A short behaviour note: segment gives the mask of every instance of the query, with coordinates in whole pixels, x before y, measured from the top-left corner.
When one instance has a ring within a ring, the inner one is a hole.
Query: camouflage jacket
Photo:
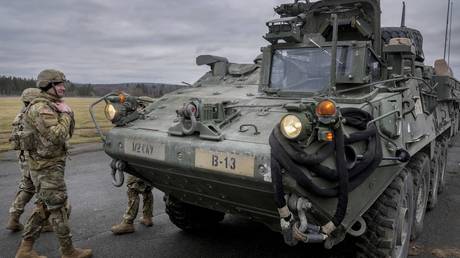
[[[13,129],[14,130],[18,130],[18,128],[21,122],[22,118],[23,115],[26,110],[26,107],[23,107],[19,113],[17,114],[12,123]]]
[[[31,103],[26,112],[25,123],[34,130],[36,147],[32,150],[29,151],[29,165],[31,170],[37,170],[45,168],[60,162],[64,162],[67,155],[67,141],[71,136],[73,132],[74,119],[73,116],[66,113],[60,113],[54,105],[59,100],[55,97],[47,93],[43,93]]]
[[[19,150],[20,148],[20,143],[18,139],[17,139],[19,136],[19,132],[21,131],[22,123],[23,118],[26,107],[23,107],[19,113],[16,116],[13,121],[11,125],[12,127],[12,131],[9,140],[9,142],[13,144],[13,149],[15,150]]]
[[[27,107],[23,107],[19,113],[17,114],[12,123],[12,130],[9,142],[13,144],[13,148],[14,150],[18,150],[17,153],[17,157],[20,162],[23,162],[25,157],[23,151],[20,151],[21,147],[20,142],[17,138],[20,130],[21,130],[21,126],[23,119],[24,113]]]

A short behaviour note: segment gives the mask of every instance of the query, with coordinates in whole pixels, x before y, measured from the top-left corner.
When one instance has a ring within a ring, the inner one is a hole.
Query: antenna
[[[449,29],[449,24],[451,11],[450,10],[451,4],[451,0],[448,0],[447,16],[446,27],[445,37],[444,52],[444,60],[446,60],[447,46],[448,37]]]
[[[405,27],[406,10],[406,4],[404,0],[403,2],[402,16],[401,21],[401,27]]]
[[[452,32],[453,16],[453,7],[454,3],[452,0],[450,8],[450,21],[449,34],[448,51],[448,64],[450,67],[450,62],[451,46]]]

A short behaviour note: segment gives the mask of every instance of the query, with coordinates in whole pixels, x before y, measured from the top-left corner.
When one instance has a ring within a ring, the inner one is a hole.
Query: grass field
[[[73,138],[69,142],[73,144],[101,141],[100,140],[90,116],[89,111],[89,106],[98,99],[95,98],[65,98],[66,103],[72,108],[75,114],[76,128]],[[0,97],[0,151],[3,151],[11,149],[8,139],[11,131],[11,124],[15,117],[22,107],[22,103],[18,97]],[[105,132],[107,130],[111,127],[111,123],[105,118],[104,111],[104,103],[101,103],[95,107],[96,119]]]

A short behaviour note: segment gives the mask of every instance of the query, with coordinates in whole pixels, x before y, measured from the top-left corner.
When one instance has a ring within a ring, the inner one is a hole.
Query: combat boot
[[[42,227],[41,232],[44,233],[49,232],[53,232],[53,230],[54,232],[53,227],[49,221],[50,220],[46,220],[43,226]]]
[[[140,223],[147,227],[149,227],[153,226],[153,224],[152,217],[148,216],[143,216],[141,220],[140,219]]]
[[[135,229],[133,224],[131,223],[127,223],[123,221],[122,223],[112,226],[111,231],[116,235],[126,234],[135,232]]]
[[[92,251],[91,249],[87,249],[75,248],[72,247],[71,249],[67,250],[62,250],[62,258],[87,258],[92,257]]]
[[[13,232],[22,231],[24,227],[20,222],[19,220],[20,216],[19,214],[12,212],[14,213],[10,213],[10,216],[7,224],[6,229],[13,231]]]
[[[38,255],[36,251],[33,250],[33,246],[34,242],[33,240],[22,240],[20,245],[17,251],[15,258],[47,258],[46,256],[42,256]]]

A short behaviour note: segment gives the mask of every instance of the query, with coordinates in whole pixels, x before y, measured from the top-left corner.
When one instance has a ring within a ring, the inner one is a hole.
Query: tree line
[[[66,96],[90,97],[95,96],[102,96],[112,91],[122,91],[135,96],[144,96],[159,97],[167,93],[183,87],[185,87],[181,85],[150,83],[135,83],[113,84],[80,84],[69,82],[66,88]],[[0,76],[0,96],[19,96],[25,88],[29,88],[36,87],[36,80],[11,76]]]
[[[28,88],[32,88],[36,87],[36,80],[32,79],[16,77],[12,76],[0,76],[0,96],[19,96],[23,91]],[[95,96],[94,88],[90,85],[84,85],[78,86],[70,82],[66,89],[66,96]]]
[[[4,76],[0,76],[0,95],[10,96],[13,95],[20,95],[24,89],[28,88],[35,87],[36,83],[36,81],[32,79],[21,78],[9,76],[10,77]]]

